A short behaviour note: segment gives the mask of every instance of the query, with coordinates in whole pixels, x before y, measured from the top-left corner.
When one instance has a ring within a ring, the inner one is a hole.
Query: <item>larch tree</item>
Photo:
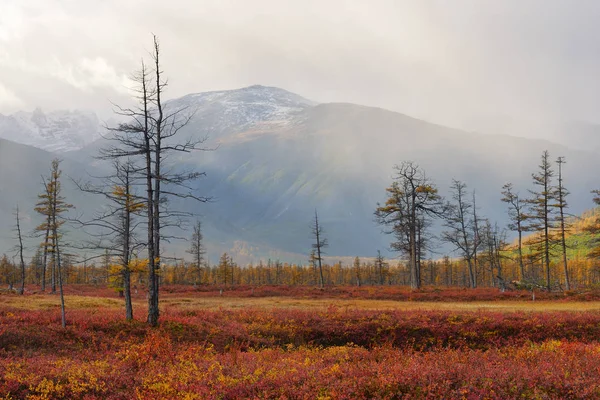
[[[420,270],[420,261],[423,250],[423,243],[427,236],[425,229],[429,220],[434,216],[439,216],[443,213],[442,199],[436,187],[426,176],[423,170],[416,164],[412,162],[405,162],[394,167],[396,174],[390,187],[386,189],[387,199],[384,205],[378,204],[375,213],[376,221],[384,227],[384,232],[393,235],[395,240],[391,245],[392,249],[408,256],[411,288],[416,289],[421,287]]]
[[[353,267],[356,281],[356,285],[357,287],[361,287],[361,266],[360,259],[357,255],[354,260]]]
[[[322,256],[324,253],[324,248],[328,247],[328,240],[324,236],[324,231],[322,226],[320,225],[317,211],[315,209],[315,215],[313,224],[311,226],[311,232],[314,239],[314,243],[312,245],[313,252],[312,254],[316,263],[318,267],[319,277],[319,285],[322,290],[324,287],[324,278],[322,260]]]
[[[501,194],[503,195],[501,201],[508,204],[508,213],[509,221],[508,228],[513,231],[517,231],[517,255],[521,280],[525,279],[525,271],[523,257],[523,233],[529,230],[526,224],[527,215],[525,211],[525,205],[520,198],[518,193],[514,192],[512,183],[506,183],[502,188]]]
[[[230,260],[230,258],[227,253],[223,253],[220,258],[219,260],[218,269],[218,274],[222,279],[222,281],[223,285],[227,285],[227,281],[229,276],[229,270],[231,265]],[[232,272],[231,276],[233,277],[233,269]]]
[[[537,236],[531,243],[534,258],[541,259],[542,270],[545,274],[546,282],[546,290],[551,291],[551,271],[550,267],[552,250],[554,245],[552,234],[555,219],[553,215],[555,208],[555,191],[552,185],[552,178],[554,174],[551,163],[549,153],[546,149],[542,154],[538,172],[532,174],[534,189],[530,190],[531,198],[527,200],[529,207],[528,219],[532,222],[530,224],[532,231],[536,232]]]
[[[476,215],[473,211],[474,206],[467,198],[467,185],[463,182],[454,179],[451,186],[452,196],[452,200],[445,215],[444,225],[446,229],[442,232],[442,240],[452,245],[455,251],[459,252],[467,264],[469,280],[469,284],[471,288],[477,288],[477,282],[474,265],[474,259],[477,249],[479,232],[476,232],[475,221],[474,216]]]
[[[88,250],[103,250],[103,253],[93,258],[101,257],[105,265],[107,284],[110,280],[112,275],[110,266],[113,258],[118,260],[115,273],[118,283],[119,290],[124,294],[126,320],[133,320],[133,307],[131,293],[131,281],[133,254],[142,244],[137,239],[136,232],[140,223],[137,217],[146,210],[146,204],[143,197],[138,196],[135,190],[135,175],[139,168],[130,161],[122,162],[118,159],[113,161],[113,171],[110,175],[102,177],[102,184],[96,185],[89,183],[75,182],[79,189],[86,193],[101,196],[107,201],[107,205],[90,219],[84,220],[80,218],[72,220],[85,230],[89,228],[94,230],[86,233],[94,239],[81,248]]]
[[[66,321],[64,297],[63,284],[63,272],[61,266],[61,251],[62,227],[65,222],[63,214],[74,206],[68,204],[62,194],[62,187],[60,179],[62,172],[60,169],[60,160],[54,159],[51,164],[50,175],[44,185],[44,191],[42,195],[38,196],[40,200],[37,204],[35,210],[44,216],[49,223],[46,222],[38,226],[37,230],[42,231],[49,230],[48,241],[42,245],[48,247],[52,258],[53,286],[58,282],[60,296],[61,310],[61,325],[66,328]],[[56,292],[54,286],[52,291]]]
[[[384,258],[381,254],[381,251],[378,250],[377,255],[375,262],[376,269],[377,269],[379,285],[383,285],[384,283],[385,273],[386,263]]]
[[[3,283],[7,283],[9,287],[9,291],[13,289],[14,279],[14,266],[9,260],[6,254],[3,254],[0,260],[0,278],[3,279]]]
[[[557,221],[559,226],[561,251],[562,253],[563,268],[565,280],[565,286],[566,290],[570,290],[571,288],[568,264],[567,255],[566,233],[568,229],[567,216],[566,212],[568,205],[566,198],[570,193],[565,187],[563,181],[563,166],[566,162],[564,157],[558,157],[556,161],[558,168],[558,182],[555,190],[554,197],[556,201],[555,206],[558,210]]]
[[[196,269],[195,278],[195,284],[202,284],[202,268],[204,261],[204,256],[206,252],[204,247],[201,221],[197,221],[193,228],[192,236],[190,242],[190,248],[186,251],[193,256],[194,260],[194,268]]]
[[[600,259],[600,214],[595,214],[590,224],[586,226],[585,230],[593,235],[594,235],[595,239],[591,242],[592,246],[591,250],[588,254],[588,258],[596,259]],[[600,207],[600,190],[597,189],[590,192],[594,195],[593,200],[597,207]]]
[[[316,257],[316,253],[314,249],[312,249],[309,256],[309,264],[312,271],[312,277],[313,283],[314,285],[318,285],[320,281],[318,275],[319,275],[317,266]]]
[[[41,290],[43,293],[46,289],[46,277],[48,270],[48,258],[49,254],[52,254],[50,235],[51,225],[51,216],[50,212],[51,204],[51,198],[52,198],[46,178],[42,176],[42,181],[44,189],[42,193],[38,195],[38,203],[36,203],[35,211],[39,213],[45,217],[45,221],[35,229],[43,235],[43,240],[40,246],[43,250],[41,278]],[[50,270],[51,276],[52,293],[56,291],[55,280],[54,267]]]

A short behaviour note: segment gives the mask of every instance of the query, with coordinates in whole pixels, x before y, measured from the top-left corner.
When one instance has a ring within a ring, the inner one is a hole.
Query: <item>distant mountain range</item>
[[[62,152],[80,149],[100,138],[101,127],[98,119],[93,112],[75,111],[57,111],[46,113],[38,108],[31,112],[18,112],[8,116],[0,115],[0,138],[36,147],[53,152]]]
[[[509,180],[525,195],[543,150],[549,150],[552,157],[566,156],[565,182],[572,193],[570,201],[573,214],[592,207],[590,190],[600,186],[596,173],[600,165],[598,153],[575,150],[561,144],[500,134],[480,134],[448,128],[382,109],[342,103],[317,104],[280,88],[254,86],[237,90],[192,94],[170,101],[169,108],[185,107],[195,113],[191,123],[179,133],[184,137],[209,137],[205,145],[216,150],[182,154],[168,160],[176,168],[194,168],[207,174],[197,185],[198,193],[215,198],[211,204],[199,204],[189,201],[174,202],[173,207],[199,213],[204,224],[207,247],[213,262],[225,250],[241,262],[270,258],[291,261],[305,261],[312,245],[309,226],[316,208],[330,243],[327,253],[332,256],[371,256],[387,248],[389,240],[373,222],[373,212],[377,203],[385,200],[385,189],[391,182],[393,165],[409,159],[419,163],[445,195],[452,178],[463,180],[476,192],[481,213],[494,221],[505,223],[505,207],[499,200],[500,187]],[[48,114],[44,123],[40,111],[31,114],[17,113],[25,118],[0,117],[0,138],[10,139],[0,141],[0,251],[10,246],[11,211],[19,201],[21,209],[32,210],[40,184],[40,174],[45,174],[51,159],[59,155],[64,161],[65,174],[78,179],[98,172],[103,164],[93,158],[105,144],[95,115],[75,112]],[[80,213],[90,213],[100,205],[98,199],[89,199],[64,182],[66,195]],[[169,244],[168,253],[184,256],[185,242]],[[68,123],[49,122],[61,115],[71,116]],[[30,227],[38,223],[35,214],[30,211]]]

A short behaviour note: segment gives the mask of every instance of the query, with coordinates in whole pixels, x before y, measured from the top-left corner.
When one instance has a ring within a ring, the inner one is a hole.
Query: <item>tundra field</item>
[[[334,287],[321,290],[305,287],[201,287],[167,286],[162,288],[160,327],[150,329],[143,320],[146,312],[145,292],[135,293],[133,322],[125,322],[123,300],[111,289],[72,285],[66,289],[67,329],[60,328],[59,296],[30,291],[24,296],[0,293],[0,399],[366,399],[401,399],[430,398],[459,399],[560,399],[600,398],[600,293],[536,294],[535,302],[527,291],[499,292],[495,289],[424,289],[417,292],[395,287],[347,288]]]

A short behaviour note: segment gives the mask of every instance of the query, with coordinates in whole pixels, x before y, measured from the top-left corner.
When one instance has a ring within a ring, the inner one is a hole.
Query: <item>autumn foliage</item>
[[[28,295],[22,304],[11,302],[17,295],[0,295],[0,398],[51,399],[153,399],[176,398],[199,399],[281,398],[292,399],[362,399],[445,398],[449,399],[572,398],[595,398],[600,396],[600,362],[599,352],[600,316],[597,312],[523,312],[360,309],[342,306],[344,297],[324,308],[245,307],[237,309],[195,307],[192,303],[219,294],[183,292],[183,287],[166,287],[162,312],[164,319],[158,328],[151,328],[142,320],[124,321],[118,300],[110,290],[96,292],[87,287],[78,289],[98,297],[76,297],[67,292],[67,301],[72,300],[67,329],[60,328],[58,308],[43,306],[42,300],[52,296]],[[247,298],[262,295],[258,289],[245,294]],[[432,290],[422,292],[421,297],[436,295]],[[442,292],[439,296],[448,298],[456,295]],[[347,288],[346,294],[364,292]],[[145,303],[140,299],[135,306],[140,307]]]

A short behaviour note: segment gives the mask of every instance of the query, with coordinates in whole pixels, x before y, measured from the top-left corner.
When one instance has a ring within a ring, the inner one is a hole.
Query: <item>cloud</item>
[[[17,111],[22,107],[26,104],[10,90],[0,83],[0,109],[8,111]]]
[[[89,93],[93,93],[95,88],[103,87],[107,87],[118,93],[127,94],[132,86],[132,83],[125,74],[118,74],[113,66],[109,65],[107,61],[100,57],[94,59],[84,58],[78,61],[74,64],[63,65],[56,57],[50,64],[43,67],[35,67],[32,69],[42,74],[44,70],[48,75],[61,80],[76,88]]]

